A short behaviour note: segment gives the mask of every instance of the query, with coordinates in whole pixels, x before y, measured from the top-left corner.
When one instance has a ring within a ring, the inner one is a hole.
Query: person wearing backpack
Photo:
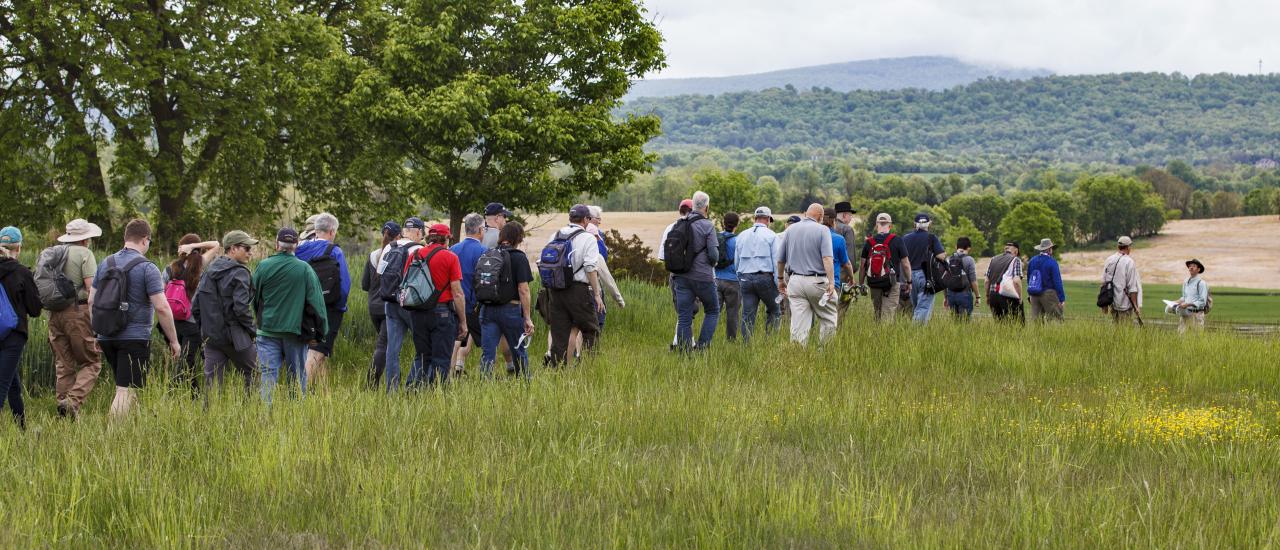
[[[198,234],[185,234],[178,242],[178,256],[162,272],[166,298],[174,315],[175,327],[183,353],[174,376],[175,381],[189,384],[194,398],[198,393],[200,385],[203,341],[198,323],[192,312],[192,303],[204,266],[212,262],[222,251],[218,241],[202,242]]]
[[[907,277],[911,269],[906,248],[902,239],[892,232],[893,224],[892,217],[887,213],[881,213],[876,216],[875,234],[867,237],[861,252],[861,264],[859,268],[859,286],[866,285],[870,288],[875,320],[887,323],[894,321],[895,313],[899,307],[900,289],[911,289],[911,280]]]
[[[915,228],[913,232],[901,238],[907,250],[911,271],[910,301],[912,305],[912,321],[926,325],[931,318],[937,289],[933,288],[932,283],[929,279],[929,270],[934,269],[935,263],[946,260],[945,251],[938,237],[930,232],[931,218],[927,213],[917,213],[914,219]]]
[[[410,311],[401,306],[399,296],[404,274],[408,266],[409,259],[422,245],[422,241],[425,235],[425,223],[419,217],[409,217],[403,224],[400,239],[384,247],[377,266],[379,292],[385,303],[385,348],[383,365],[386,377],[386,389],[388,393],[399,389],[401,380],[400,357],[406,335],[412,336],[412,317]],[[383,371],[376,371],[370,377],[376,386],[382,375]]]
[[[319,278],[325,302],[325,310],[329,333],[321,340],[310,345],[306,363],[308,380],[315,388],[324,383],[327,374],[326,361],[331,355],[347,309],[347,301],[352,283],[348,266],[343,250],[335,243],[339,227],[338,219],[330,213],[324,212],[314,216],[314,236],[309,240],[304,240],[297,248],[295,256],[310,265]]]
[[[715,267],[719,259],[718,241],[713,223],[707,217],[710,198],[705,192],[698,191],[693,194],[693,210],[687,217],[677,222],[664,242],[664,263],[672,275],[671,282],[675,296],[677,313],[677,349],[683,352],[708,349],[714,334],[721,307],[717,293],[715,281]],[[696,310],[696,302],[701,303],[704,311],[704,319],[695,343],[692,331],[692,325]]]
[[[260,394],[263,400],[270,404],[282,367],[286,364],[298,381],[300,395],[306,396],[308,385],[308,374],[305,368],[309,345],[323,339],[330,331],[326,314],[325,300],[320,279],[310,265],[294,255],[300,244],[298,232],[292,228],[281,228],[276,235],[276,253],[260,262],[250,280],[254,291],[254,308],[257,313],[257,360],[261,377]]]
[[[534,279],[527,256],[519,249],[524,237],[523,227],[517,222],[507,222],[500,231],[498,247],[487,251],[481,260],[486,265],[476,268],[481,277],[476,280],[476,288],[479,294],[482,343],[481,374],[486,377],[491,377],[497,355],[498,343],[504,338],[509,344],[515,368],[507,372],[513,375],[522,373],[527,380],[530,376],[528,365],[527,344],[531,339],[535,329],[532,319],[532,304],[529,285]]]
[[[718,233],[718,247],[722,253],[715,267],[715,282],[717,290],[717,296],[725,311],[723,317],[725,321],[726,337],[729,342],[735,341],[738,333],[738,326],[741,319],[741,289],[734,263],[737,237],[735,234],[739,221],[738,213],[729,212],[724,215],[722,219],[724,230]]]
[[[557,366],[566,364],[572,329],[576,327],[582,334],[584,352],[593,348],[599,333],[599,313],[604,310],[602,289],[597,272],[600,255],[596,240],[586,230],[585,225],[590,212],[586,205],[576,204],[569,210],[569,224],[552,235],[540,254],[538,264],[540,278],[550,297],[548,308],[552,344],[549,365]]]
[[[448,380],[451,358],[455,343],[469,337],[466,321],[465,296],[461,285],[462,273],[458,257],[446,247],[451,235],[449,227],[443,224],[434,224],[428,230],[426,246],[420,248],[411,255],[404,277],[401,305],[411,313],[415,360],[406,381],[406,386],[412,389],[439,384],[443,386]],[[415,293],[422,298],[422,303],[415,305],[408,300]],[[425,288],[418,282],[429,283]]]
[[[452,355],[455,375],[463,375],[466,359],[474,348],[480,345],[482,335],[479,314],[479,306],[474,294],[473,285],[477,264],[483,254],[488,250],[496,247],[496,243],[491,247],[482,243],[486,230],[485,217],[477,213],[471,213],[464,216],[462,224],[464,237],[448,249],[458,257],[462,272],[461,286],[465,297],[466,322],[469,336],[466,340],[456,343]],[[498,217],[504,217],[499,212]]]
[[[385,368],[386,341],[385,318],[385,301],[381,294],[377,268],[382,254],[388,246],[399,239],[401,231],[399,224],[393,221],[387,221],[381,229],[381,246],[371,251],[362,272],[361,281],[361,289],[367,293],[367,308],[371,322],[377,333],[375,348],[366,377],[367,387],[374,390],[379,386],[381,376]]]
[[[101,236],[102,232],[100,227],[83,219],[74,219],[66,224],[65,233],[57,238],[59,244],[42,252],[36,270],[36,286],[42,289],[42,302],[45,302],[44,289],[49,289],[55,295],[62,294],[54,289],[70,287],[71,295],[67,303],[45,303],[45,308],[50,310],[47,328],[49,342],[55,361],[55,397],[59,415],[76,417],[84,400],[94,387],[100,375],[102,363],[101,351],[90,322],[93,285],[93,278],[98,269],[96,257],[89,247],[93,239]]]
[[[1192,259],[1185,262],[1189,275],[1188,279],[1183,284],[1181,297],[1172,305],[1172,309],[1179,317],[1179,334],[1185,334],[1189,327],[1199,332],[1204,331],[1205,317],[1210,307],[1212,302],[1207,284],[1202,277],[1206,267],[1197,259]]]
[[[181,358],[181,348],[174,324],[173,314],[164,292],[163,280],[159,268],[145,258],[151,244],[151,226],[143,219],[134,219],[125,226],[124,248],[99,264],[93,283],[95,291],[91,322],[106,361],[113,369],[116,391],[110,410],[111,419],[120,419],[128,415],[136,403],[136,389],[143,387],[151,356],[151,328],[157,319],[173,359]]]
[[[42,304],[32,272],[17,260],[21,252],[23,237],[21,231],[15,227],[10,226],[0,229],[0,291],[0,337],[0,408],[7,402],[17,425],[25,429],[25,405],[23,400],[20,370],[20,362],[29,334],[28,319],[41,316]]]
[[[1111,286],[1110,303],[1107,308],[1110,312],[1115,323],[1142,323],[1141,309],[1143,302],[1143,292],[1141,280],[1135,261],[1131,256],[1133,240],[1127,236],[1122,236],[1117,241],[1117,252],[1106,259],[1103,266],[1102,284]]]
[[[998,321],[1015,319],[1026,322],[1022,314],[1023,278],[1023,265],[1020,255],[1020,246],[1015,240],[1005,243],[1004,252],[992,259],[985,274],[987,300],[994,319]]]
[[[976,262],[969,254],[972,245],[970,237],[961,237],[957,239],[956,250],[947,260],[946,290],[944,300],[945,306],[952,310],[955,317],[965,322],[971,318],[974,307],[980,300],[981,296],[978,290],[976,270]]]
[[[255,344],[256,327],[253,313],[254,293],[250,271],[247,265],[252,257],[253,249],[259,242],[244,231],[234,230],[226,234],[220,243],[223,254],[209,263],[198,283],[192,303],[192,318],[197,320],[204,353],[203,373],[206,404],[210,390],[223,387],[228,362],[243,376],[243,386],[246,396],[250,391],[257,365],[257,350]]]
[[[670,235],[671,231],[676,227],[677,223],[689,215],[693,210],[693,203],[692,199],[682,199],[678,206],[678,216],[677,220],[666,227],[661,235],[658,247],[656,253],[657,259],[665,263],[665,258],[664,245]],[[671,291],[673,311],[676,311],[676,297],[671,279],[674,275],[669,273],[668,278],[668,287]],[[669,348],[675,350],[678,344],[678,322],[676,322],[677,327],[673,327],[673,336]]]
[[[1039,245],[1032,247],[1039,253],[1027,263],[1027,291],[1031,307],[1032,320],[1044,320],[1063,321],[1066,297],[1059,266],[1053,256],[1054,243],[1046,237]]]

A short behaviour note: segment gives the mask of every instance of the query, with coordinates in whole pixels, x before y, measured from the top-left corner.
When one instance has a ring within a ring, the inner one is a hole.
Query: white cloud
[[[1022,67],[1044,67],[1065,74],[1133,71],[1254,73],[1261,58],[1266,72],[1280,72],[1280,34],[1274,30],[1280,21],[1280,0],[695,0],[647,0],[646,5],[665,36],[669,66],[660,77],[716,76],[759,72],[792,67],[866,59],[915,55],[950,55],[977,62]]]

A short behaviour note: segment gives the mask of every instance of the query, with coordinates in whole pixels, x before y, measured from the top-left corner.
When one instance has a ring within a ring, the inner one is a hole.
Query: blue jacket
[[[715,278],[719,280],[737,281],[738,279],[735,265],[732,263],[727,267],[715,270]],[[722,251],[729,258],[735,258],[737,236],[731,233],[725,232],[721,233],[728,233],[726,240],[726,250]]]
[[[340,289],[341,295],[336,305],[338,311],[346,311],[348,297],[352,282],[346,258],[341,248],[335,245],[332,252],[332,257],[339,263],[340,279]],[[306,262],[316,257],[323,255],[330,242],[319,238],[302,242],[295,251],[295,257]]]
[[[1027,269],[1028,282],[1031,278],[1033,273],[1039,271],[1042,282],[1042,285],[1045,290],[1054,289],[1058,296],[1059,302],[1065,302],[1067,298],[1065,293],[1058,263],[1051,255],[1047,254],[1041,253],[1030,260]]]
[[[458,258],[461,268],[462,275],[461,286],[464,292],[466,308],[469,312],[476,304],[473,291],[473,280],[477,264],[480,257],[486,250],[481,241],[465,236],[460,242],[450,247],[450,251],[454,253]]]

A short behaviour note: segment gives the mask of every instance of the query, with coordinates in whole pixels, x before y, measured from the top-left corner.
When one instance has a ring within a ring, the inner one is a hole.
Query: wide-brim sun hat
[[[1205,271],[1205,267],[1202,262],[1197,259],[1193,258],[1185,262],[1185,266],[1196,265],[1199,269],[1199,273],[1203,274]]]
[[[1046,238],[1041,241],[1039,245],[1032,247],[1037,251],[1044,251],[1050,249],[1054,247],[1054,243],[1052,243],[1051,239]]]
[[[74,219],[65,226],[66,233],[56,239],[58,242],[67,243],[79,242],[88,239],[98,238],[102,235],[102,231],[99,226],[84,219]]]

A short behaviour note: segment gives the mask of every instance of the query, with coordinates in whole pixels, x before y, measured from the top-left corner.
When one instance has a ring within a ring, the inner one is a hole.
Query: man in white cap
[[[753,331],[759,304],[764,304],[766,311],[766,330],[771,332],[780,325],[781,312],[778,300],[778,289],[774,281],[778,237],[768,226],[774,221],[769,207],[761,206],[753,213],[754,225],[738,235],[734,253],[734,266],[739,280],[742,305],[742,333],[744,342],[749,340]]]
[[[38,283],[48,274],[62,273],[74,288],[76,303],[63,309],[51,310],[48,323],[48,337],[55,360],[55,394],[59,414],[76,416],[84,400],[94,387],[100,374],[102,362],[100,347],[90,323],[94,276],[97,270],[96,258],[89,248],[92,239],[100,237],[103,233],[99,226],[83,219],[75,219],[65,225],[66,233],[57,239],[61,244],[47,254],[41,253],[41,259],[49,261],[51,265],[40,265],[37,270]]]
[[[1127,236],[1121,236],[1117,242],[1117,252],[1108,258],[1104,264],[1102,280],[1103,284],[1112,283],[1113,293],[1113,301],[1109,309],[1115,322],[1141,323],[1141,310],[1143,299],[1141,279],[1135,262],[1131,256],[1133,240]]]

